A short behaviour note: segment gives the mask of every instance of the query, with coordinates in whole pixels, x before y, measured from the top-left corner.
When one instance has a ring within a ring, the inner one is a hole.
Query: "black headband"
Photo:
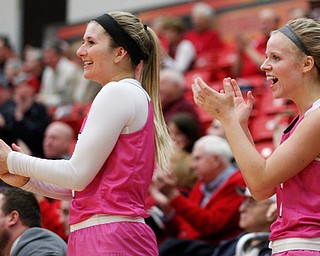
[[[108,14],[104,14],[96,18],[92,20],[94,20],[100,24],[119,46],[121,46],[127,51],[133,62],[136,66],[140,63],[141,60],[145,59],[144,55],[140,47],[139,46],[133,39],[119,24],[115,19]]]
[[[303,42],[301,40],[297,35],[289,26],[286,25],[282,27],[277,30],[279,31],[289,38],[302,52],[309,56],[312,56],[309,51],[305,46]],[[320,70],[315,61],[315,65],[318,70],[319,72]]]
[[[288,37],[299,49],[307,55],[310,55],[310,52],[308,51],[303,43],[297,35],[289,26],[286,25],[277,30],[279,31]]]

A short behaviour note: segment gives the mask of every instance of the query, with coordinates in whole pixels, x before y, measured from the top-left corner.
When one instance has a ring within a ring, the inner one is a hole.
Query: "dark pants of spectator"
[[[211,256],[214,250],[214,247],[204,242],[196,240],[187,240],[175,238],[169,238],[160,245],[159,250],[159,256]]]

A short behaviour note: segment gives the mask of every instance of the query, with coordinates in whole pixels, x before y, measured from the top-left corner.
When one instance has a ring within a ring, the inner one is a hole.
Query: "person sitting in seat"
[[[243,233],[233,239],[222,241],[218,245],[211,256],[246,256],[271,256],[271,250],[269,247],[269,241],[270,225],[276,218],[276,210],[275,195],[267,199],[261,201],[257,201],[253,199],[248,188],[243,189],[239,188],[240,193],[247,196],[239,208],[240,216],[239,226],[244,229]]]

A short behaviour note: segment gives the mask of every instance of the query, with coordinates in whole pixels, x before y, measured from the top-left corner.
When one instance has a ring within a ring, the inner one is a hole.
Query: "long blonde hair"
[[[158,37],[152,29],[143,25],[139,19],[131,13],[116,11],[116,12],[107,13],[115,19],[118,23],[132,38],[139,46],[142,51],[145,58],[142,62],[141,71],[139,79],[143,88],[147,91],[151,99],[153,105],[154,113],[155,137],[156,151],[156,159],[161,169],[165,171],[169,170],[169,165],[171,156],[173,149],[172,142],[168,132],[168,129],[163,116],[160,100],[159,90],[160,84],[160,67],[161,55]]]

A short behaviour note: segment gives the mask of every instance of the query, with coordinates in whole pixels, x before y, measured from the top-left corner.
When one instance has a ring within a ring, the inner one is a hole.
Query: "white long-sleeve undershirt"
[[[36,179],[30,178],[29,182],[20,188],[32,192],[36,194],[55,199],[69,201],[72,199],[72,190],[68,189],[42,181]]]
[[[132,133],[142,128],[146,121],[148,116],[148,99],[146,94],[143,90],[138,81],[131,79],[125,79],[119,82],[112,82],[104,86],[98,94],[93,102],[84,128],[77,141],[74,152],[70,160],[52,160],[42,159],[15,152],[10,153],[7,160],[9,172],[13,174],[17,174],[39,180],[38,182],[31,180],[24,188],[34,192],[37,188],[39,193],[47,189],[52,192],[52,198],[55,190],[61,196],[70,196],[70,192],[62,190],[60,187],[80,191],[84,189],[95,177],[111,152],[118,138],[121,133]],[[52,186],[48,187],[47,183],[59,186],[59,187]]]
[[[173,68],[183,73],[187,71],[190,67],[193,61],[195,60],[196,56],[196,50],[192,43],[188,40],[184,40],[182,41],[181,41],[176,50],[175,58],[174,59],[167,55],[165,59],[164,58],[164,63],[166,67],[171,68]]]

